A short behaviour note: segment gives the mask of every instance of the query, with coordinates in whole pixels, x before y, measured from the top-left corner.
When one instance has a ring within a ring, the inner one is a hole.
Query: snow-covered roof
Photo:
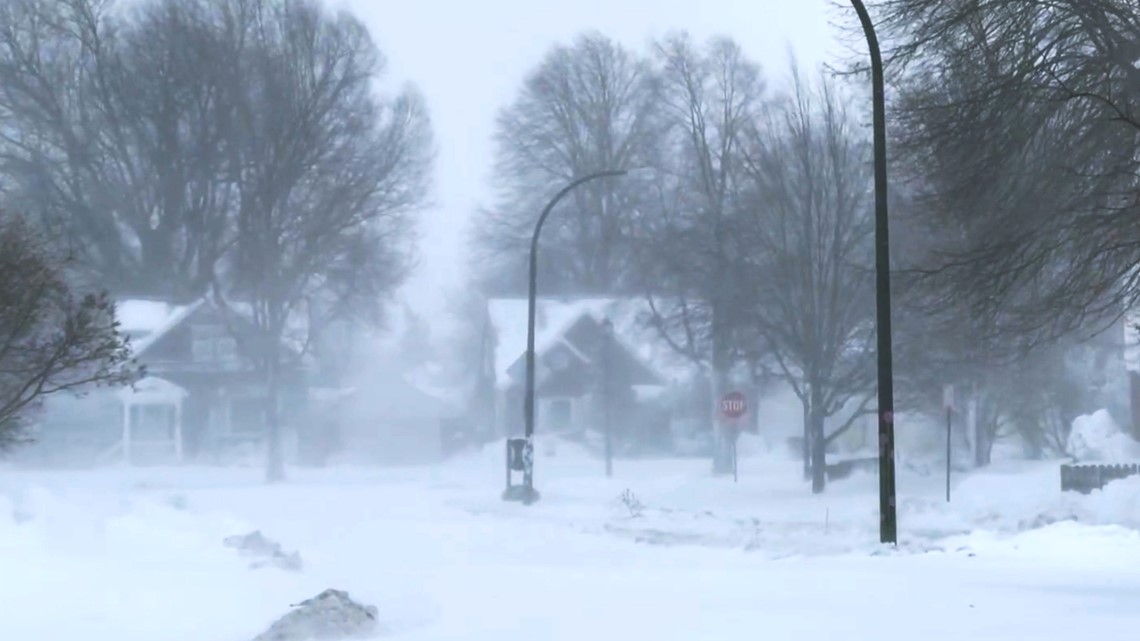
[[[496,342],[494,363],[496,380],[500,385],[510,379],[509,369],[522,353],[526,351],[528,322],[528,299],[493,299],[488,301],[489,320],[495,334]],[[605,302],[592,299],[570,301],[539,299],[536,303],[535,341],[536,351],[542,351],[560,338],[561,334],[583,314],[604,306]]]
[[[614,336],[631,352],[666,379],[679,380],[686,378],[694,372],[692,366],[673,351],[654,329],[647,326],[646,317],[650,311],[648,303],[640,299],[585,298],[581,299],[538,299],[536,306],[536,324],[535,349],[540,354],[561,342],[565,332],[584,315],[590,315],[600,322],[608,318],[614,325]],[[524,299],[493,299],[488,301],[488,314],[496,339],[494,359],[496,386],[505,387],[511,384],[510,368],[526,350],[528,300]]]
[[[131,338],[131,349],[134,357],[139,357],[171,331],[176,328],[208,302],[205,297],[188,304],[176,305],[164,301],[144,299],[127,299],[116,301],[116,319],[119,324],[119,331]],[[308,339],[308,319],[304,313],[296,311],[289,316],[282,338],[284,346],[298,353],[304,353]],[[240,317],[251,318],[253,313],[252,306],[243,302],[228,302],[227,306]]]
[[[116,303],[116,317],[120,324],[121,331],[128,333],[152,332],[162,325],[171,313],[171,305],[163,301],[143,300],[125,300]]]
[[[134,356],[140,356],[156,342],[180,324],[203,304],[203,299],[184,305],[175,305],[162,301],[134,299],[116,301],[116,319],[119,324],[119,331],[132,338],[131,346]]]
[[[407,377],[395,373],[378,370],[364,379],[356,381],[353,388],[340,401],[341,410],[348,420],[366,424],[377,421],[392,420],[453,418],[461,413],[455,405],[409,381]]]
[[[465,403],[466,397],[463,389],[453,384],[449,385],[445,383],[445,374],[442,366],[437,360],[429,360],[419,366],[411,369],[404,374],[404,378],[412,385],[418,389],[455,407],[460,407]]]

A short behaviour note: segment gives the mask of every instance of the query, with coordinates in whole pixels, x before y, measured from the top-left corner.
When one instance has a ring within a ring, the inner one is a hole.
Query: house
[[[694,371],[645,325],[645,305],[635,300],[609,299],[585,299],[565,300],[543,299],[537,301],[535,350],[536,358],[536,432],[585,436],[601,433],[607,420],[623,442],[630,447],[661,445],[672,439],[672,412],[670,392],[693,377]],[[488,436],[497,437],[523,433],[523,402],[525,387],[528,300],[524,299],[493,299],[488,301],[483,376],[494,395]]]
[[[424,463],[436,462],[471,443],[472,421],[464,406],[464,395],[447,382],[451,370],[444,367],[436,348],[438,338],[432,335],[433,327],[407,304],[395,302],[386,305],[383,329],[354,325],[350,333],[334,340],[335,346],[322,345],[317,352],[324,365],[314,377],[309,392],[309,410],[298,433],[298,457],[301,464],[323,465],[333,461],[377,465]]]
[[[433,463],[441,460],[452,451],[461,413],[454,405],[412,383],[404,376],[379,366],[365,375],[353,378],[353,387],[341,390],[334,398],[314,399],[317,414],[325,417],[328,427],[322,430],[336,439],[328,448],[328,458],[348,463],[381,465]]]
[[[269,391],[262,373],[243,355],[242,338],[250,336],[251,326],[239,315],[225,312],[207,298],[184,304],[134,299],[118,301],[115,308],[120,330],[129,338],[133,356],[145,369],[145,377],[132,386],[116,390],[96,389],[81,397],[59,396],[48,399],[36,435],[36,446],[27,454],[44,463],[86,464],[117,461],[137,463],[165,463],[185,460],[222,461],[241,449],[258,448],[265,435]],[[302,360],[303,349],[293,341],[286,345],[285,365],[280,374],[279,415],[286,430],[290,429],[290,417],[299,417],[306,403],[306,365]]]

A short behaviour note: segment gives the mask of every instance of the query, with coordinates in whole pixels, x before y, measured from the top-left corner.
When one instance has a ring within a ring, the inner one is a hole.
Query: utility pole
[[[607,317],[602,324],[604,330],[602,344],[603,387],[602,389],[603,409],[605,463],[606,477],[611,478],[613,474],[613,459],[611,401],[612,401],[611,348],[613,337],[613,322]]]

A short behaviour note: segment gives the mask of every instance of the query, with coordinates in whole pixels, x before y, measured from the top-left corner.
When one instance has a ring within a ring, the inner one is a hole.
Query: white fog
[[[1138,57],[1140,10],[1127,0],[948,2],[941,0],[416,0],[0,0],[0,641],[687,640],[726,637],[889,641],[1114,638],[1140,624],[1133,601],[1140,586],[1140,230]]]

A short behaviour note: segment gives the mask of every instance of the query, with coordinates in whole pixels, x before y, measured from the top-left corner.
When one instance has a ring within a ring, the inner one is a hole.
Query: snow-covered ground
[[[566,443],[538,459],[537,482],[544,500],[530,507],[500,502],[503,454],[497,446],[432,468],[292,470],[289,483],[267,488],[257,470],[198,468],[60,472],[0,471],[0,639],[18,641],[249,641],[294,604],[331,586],[375,607],[389,636],[402,639],[664,640],[717,638],[822,639],[1070,639],[1080,636],[1115,636],[1140,624],[1140,481],[1123,481],[1087,497],[1059,494],[1057,464],[1009,464],[957,481],[948,507],[939,473],[900,468],[900,545],[896,550],[877,545],[877,481],[867,474],[836,483],[822,497],[812,497],[798,477],[796,463],[760,456],[741,459],[740,482],[709,476],[705,460],[617,461],[615,479],[604,479],[601,463]],[[274,567],[255,568],[222,539],[258,529],[304,559],[300,573]]]

